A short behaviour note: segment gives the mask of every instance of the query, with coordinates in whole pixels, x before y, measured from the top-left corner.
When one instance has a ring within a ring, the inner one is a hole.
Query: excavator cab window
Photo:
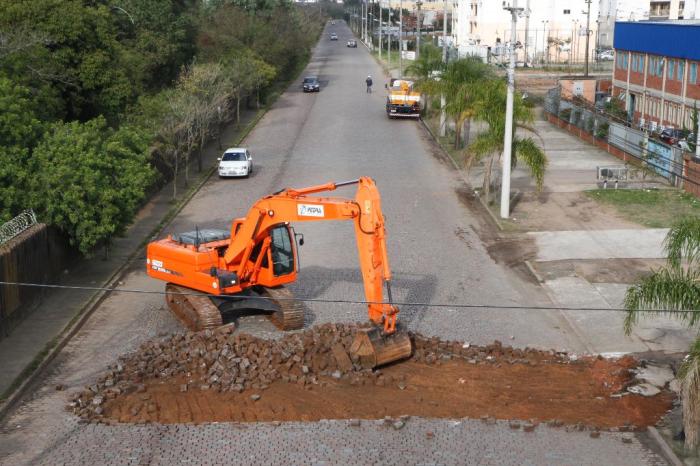
[[[285,275],[294,272],[295,267],[293,245],[290,235],[289,228],[285,225],[280,225],[275,227],[270,231],[271,241],[271,254],[273,265],[273,275],[278,276]]]

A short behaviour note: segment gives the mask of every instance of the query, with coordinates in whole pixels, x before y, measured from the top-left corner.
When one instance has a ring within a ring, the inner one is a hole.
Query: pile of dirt
[[[232,327],[173,335],[145,343],[138,351],[122,358],[91,386],[73,396],[69,408],[84,420],[91,422],[158,422],[163,423],[229,421],[311,421],[321,419],[376,419],[388,416],[457,417],[519,419],[537,422],[556,419],[555,423],[586,426],[592,429],[642,427],[656,423],[668,410],[673,397],[667,391],[649,398],[624,391],[634,380],[631,370],[638,364],[630,357],[614,360],[598,358],[575,358],[561,352],[510,348],[498,342],[482,347],[413,334],[414,351],[411,359],[376,370],[363,369],[358,361],[353,361],[347,351],[360,325],[327,324],[274,340],[264,340],[245,334],[235,334]]]

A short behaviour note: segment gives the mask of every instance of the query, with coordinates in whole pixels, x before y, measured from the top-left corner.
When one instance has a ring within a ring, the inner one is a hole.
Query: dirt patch
[[[673,396],[665,391],[654,397],[644,397],[626,392],[626,387],[635,382],[630,370],[637,365],[634,359],[573,358],[559,352],[505,347],[498,342],[482,347],[413,335],[414,350],[411,359],[377,370],[363,369],[356,359],[347,365],[338,363],[337,354],[347,349],[358,326],[328,324],[271,341],[233,333],[231,327],[212,331],[171,335],[144,344],[139,351],[123,358],[91,386],[73,396],[69,407],[84,420],[95,422],[157,422],[164,423],[230,421],[312,421],[320,419],[380,418],[405,415],[451,418],[457,417],[515,419],[541,421],[556,419],[561,423],[600,428],[635,426],[640,428],[656,423],[670,407]]]
[[[581,192],[547,192],[543,193],[525,193],[513,210],[509,225],[520,231],[547,231],[617,229],[637,229],[642,228],[639,224],[628,221],[611,206],[603,205]]]
[[[585,278],[590,283],[607,283],[630,284],[636,283],[640,279],[650,274],[652,269],[657,269],[665,265],[666,261],[662,259],[591,259],[587,260],[569,260],[542,262],[535,262],[531,264],[545,281],[568,276],[576,276]]]
[[[655,424],[670,408],[670,394],[650,399],[631,394],[617,399],[609,397],[623,388],[628,381],[626,376],[628,367],[634,363],[600,360],[573,365],[555,364],[471,364],[465,361],[451,360],[436,366],[410,361],[384,369],[377,378],[339,379],[321,377],[318,384],[305,386],[295,383],[275,382],[265,390],[246,390],[241,393],[222,393],[194,388],[183,393],[179,387],[188,380],[182,378],[171,381],[149,380],[143,393],[134,393],[107,403],[106,410],[108,418],[122,422],[143,422],[178,423],[187,422],[316,421],[322,419],[378,419],[405,415],[444,418],[479,418],[486,415],[495,418],[542,421],[557,419],[567,425],[581,424],[595,428],[608,428],[632,425],[640,427]],[[379,387],[375,380],[383,380]]]

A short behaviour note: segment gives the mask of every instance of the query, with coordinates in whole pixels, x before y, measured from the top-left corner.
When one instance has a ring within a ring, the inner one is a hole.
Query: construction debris
[[[127,422],[286,421],[290,420],[351,419],[350,426],[362,419],[388,418],[388,425],[398,430],[405,425],[409,414],[428,417],[480,417],[490,425],[498,419],[510,420],[512,429],[533,430],[538,423],[557,417],[548,426],[579,425],[586,430],[633,425],[642,427],[656,423],[670,407],[673,397],[666,389],[654,397],[646,398],[625,391],[634,382],[632,370],[638,365],[631,357],[614,360],[592,357],[571,358],[564,352],[510,348],[497,341],[487,347],[412,335],[414,351],[410,360],[373,370],[364,368],[362,362],[351,358],[348,351],[358,330],[366,329],[364,325],[326,324],[273,340],[265,340],[234,331],[230,326],[196,332],[174,334],[144,343],[138,351],[123,357],[94,383],[72,396],[69,408],[85,422]],[[622,392],[628,396],[614,398]]]

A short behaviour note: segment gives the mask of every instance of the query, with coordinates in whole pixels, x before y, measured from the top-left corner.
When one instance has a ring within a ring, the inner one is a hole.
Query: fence
[[[31,209],[24,211],[14,218],[0,226],[0,245],[4,244],[24,231],[37,223],[35,213]]]
[[[692,160],[688,160],[681,149],[650,138],[648,133],[630,127],[624,122],[614,118],[593,106],[561,99],[559,88],[550,90],[545,98],[544,109],[550,122],[566,129],[580,138],[599,147],[624,161],[637,166],[644,166],[667,180],[672,185],[682,187],[687,191],[697,195],[700,190],[700,171]]]

